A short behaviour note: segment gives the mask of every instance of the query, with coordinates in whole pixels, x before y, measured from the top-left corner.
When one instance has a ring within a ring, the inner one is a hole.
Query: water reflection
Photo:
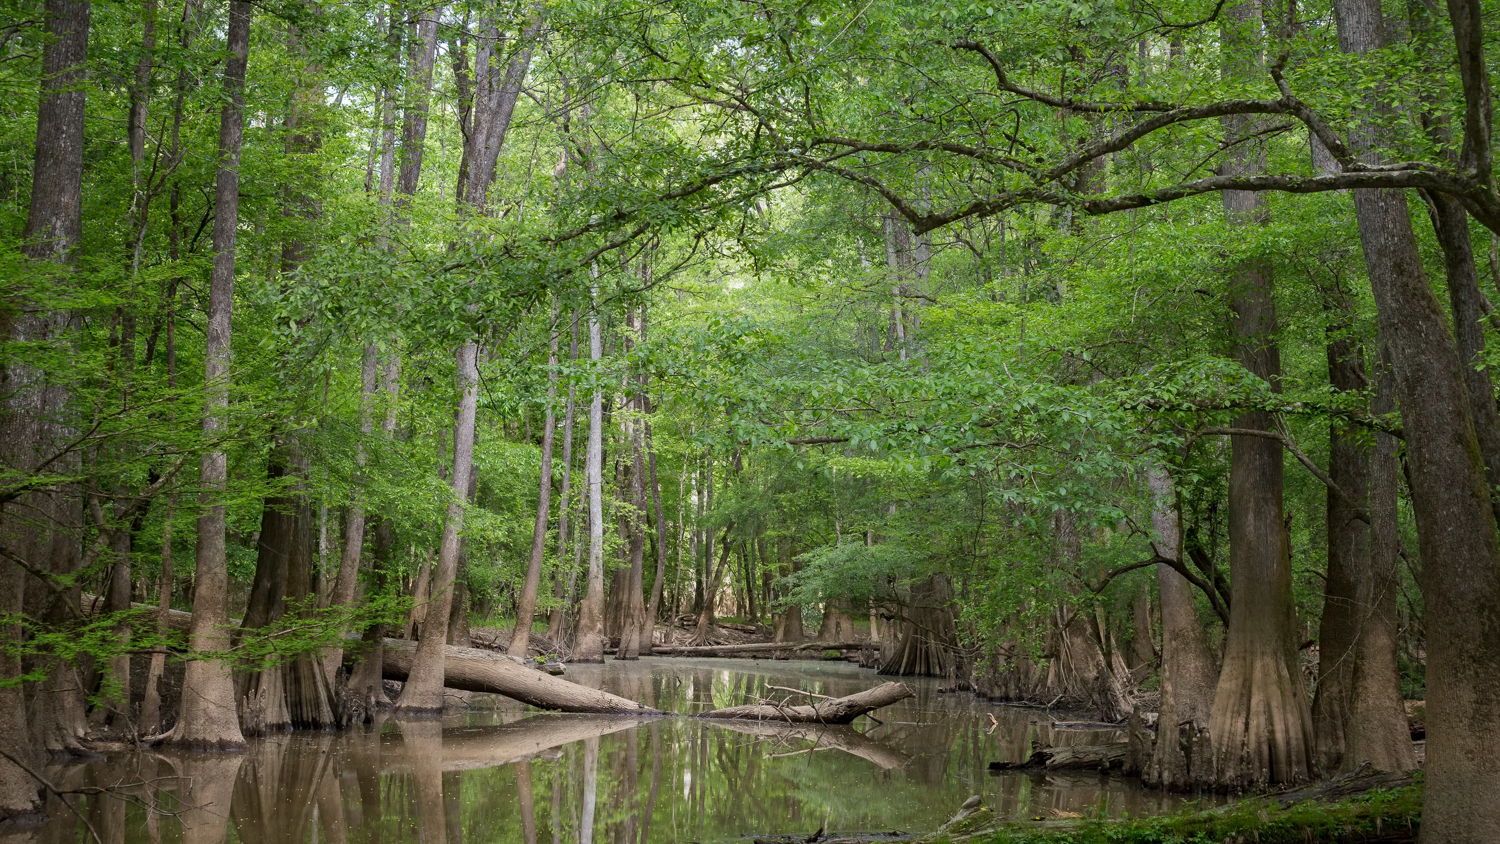
[[[335,844],[514,842],[566,844],[744,840],[744,835],[809,833],[826,824],[829,832],[923,831],[939,825],[972,793],[1005,817],[1064,817],[1088,814],[1148,814],[1172,808],[1175,799],[1096,775],[987,774],[990,760],[1025,758],[1033,744],[1115,740],[1115,736],[1055,730],[1034,711],[988,705],[964,695],[940,694],[936,683],[916,682],[914,698],[881,711],[879,724],[863,719],[857,728],[625,716],[588,716],[535,713],[509,702],[435,721],[396,721],[347,733],[294,733],[259,740],[243,755],[122,754],[53,769],[51,778],[64,789],[111,788],[118,797],[74,796],[78,816],[58,805],[48,825],[0,833],[0,843],[103,842],[328,842]],[[693,713],[758,697],[783,696],[767,684],[838,696],[870,686],[874,675],[842,663],[662,659],[573,668],[572,678],[676,712]]]

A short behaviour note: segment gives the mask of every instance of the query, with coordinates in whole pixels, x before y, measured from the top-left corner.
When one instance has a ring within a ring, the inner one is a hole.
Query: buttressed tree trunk
[[[244,90],[252,9],[248,0],[230,0],[224,84],[226,99],[220,125],[213,233],[214,255],[205,346],[205,408],[202,429],[209,440],[220,436],[227,426],[231,323],[238,217],[238,174],[243,127]],[[189,646],[196,653],[222,652],[229,647],[227,596],[228,585],[224,497],[227,487],[227,454],[216,444],[202,455],[200,473],[202,513],[197,524],[198,536]],[[173,744],[205,748],[234,749],[245,745],[238,721],[231,666],[221,660],[210,657],[190,659],[185,666],[179,721],[165,740]]]
[[[1351,191],[1383,341],[1389,350],[1407,449],[1411,494],[1422,560],[1421,585],[1426,606],[1427,664],[1427,750],[1421,841],[1472,844],[1492,841],[1500,822],[1500,757],[1475,750],[1500,745],[1500,551],[1496,539],[1496,524],[1458,351],[1422,266],[1404,195],[1396,191],[1365,189]],[[1465,120],[1464,165],[1489,180],[1489,92],[1481,54],[1482,32],[1477,2],[1451,0],[1449,7],[1469,111]],[[1380,49],[1385,43],[1380,4],[1369,0],[1340,0],[1335,4],[1341,49],[1356,54]],[[1378,162],[1377,114],[1350,138],[1356,154]]]
[[[1310,712],[1296,654],[1288,540],[1283,519],[1283,465],[1280,443],[1264,436],[1232,436],[1229,499],[1231,605],[1226,647],[1210,723],[1217,785],[1234,789],[1303,781],[1312,775],[1312,733]],[[1264,258],[1243,258],[1231,273],[1229,299],[1238,358],[1247,370],[1279,390],[1280,364],[1271,266]],[[1256,0],[1244,0],[1229,8],[1224,26],[1225,45],[1231,56],[1226,75],[1246,77],[1260,68],[1258,25],[1261,10]],[[1240,144],[1226,156],[1223,172],[1233,175],[1257,174],[1264,171],[1264,149],[1248,138],[1258,124],[1246,117],[1225,118],[1226,135]],[[1254,226],[1265,223],[1264,198],[1253,192],[1227,191],[1220,195],[1231,225]],[[1253,411],[1236,418],[1235,428],[1271,431],[1276,422],[1270,413]]]
[[[1174,567],[1160,562],[1156,567],[1162,628],[1161,669],[1161,692],[1156,739],[1151,760],[1143,767],[1143,778],[1149,783],[1176,790],[1194,788],[1212,777],[1212,761],[1208,730],[1218,670],[1195,604],[1193,586]],[[1153,499],[1152,524],[1157,537],[1152,548],[1163,560],[1182,560],[1182,534],[1176,494],[1169,474],[1161,466],[1148,469],[1148,483]]]

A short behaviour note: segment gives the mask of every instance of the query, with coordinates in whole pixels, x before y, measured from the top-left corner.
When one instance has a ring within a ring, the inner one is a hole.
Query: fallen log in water
[[[902,682],[887,682],[868,690],[844,697],[819,701],[813,704],[791,706],[773,703],[756,704],[725,708],[702,713],[700,717],[716,719],[738,719],[795,723],[848,724],[861,715],[912,696],[912,690]]]
[[[762,642],[756,643],[714,645],[654,645],[652,650],[655,655],[708,655],[728,653],[741,653],[822,650],[840,650],[861,649],[867,646],[868,642],[839,642],[833,643],[819,642],[784,643]]]
[[[1041,748],[1034,751],[1027,760],[1016,762],[990,762],[988,768],[993,771],[1045,769],[1049,770],[1072,769],[1109,770],[1122,768],[1127,757],[1129,746],[1127,742],[1115,743]]]
[[[655,714],[659,711],[638,702],[554,676],[522,665],[507,657],[479,649],[454,646],[444,646],[444,687],[467,691],[495,693],[541,708],[567,712],[603,714]],[[383,675],[387,679],[404,680],[413,665],[417,643],[408,640],[384,639]]]

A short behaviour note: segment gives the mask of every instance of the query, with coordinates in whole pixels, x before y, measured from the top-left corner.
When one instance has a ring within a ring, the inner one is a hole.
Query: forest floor
[[[951,821],[933,835],[918,839],[925,844],[968,842],[985,844],[1241,844],[1402,844],[1418,840],[1422,786],[1420,776],[1358,772],[1337,779],[1286,792],[1249,798],[1217,808],[1186,811],[1147,818],[1121,819],[1041,819],[997,822],[988,810],[980,809]]]

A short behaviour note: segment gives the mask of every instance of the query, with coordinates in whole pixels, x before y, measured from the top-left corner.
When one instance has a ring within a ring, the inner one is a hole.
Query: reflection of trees
[[[188,754],[179,760],[179,771],[185,785],[180,796],[182,807],[178,817],[182,833],[182,844],[220,844],[227,839],[232,799],[235,795],[237,777],[245,759],[241,754]],[[236,824],[241,840],[254,840],[246,838],[244,828]]]

